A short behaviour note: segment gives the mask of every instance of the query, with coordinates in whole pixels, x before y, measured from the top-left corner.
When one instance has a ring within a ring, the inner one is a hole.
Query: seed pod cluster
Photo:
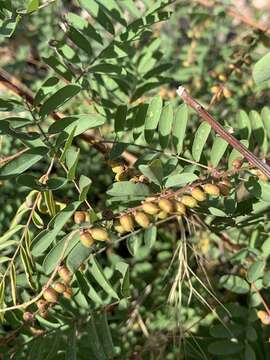
[[[93,227],[91,228],[86,230],[82,230],[80,233],[80,240],[82,245],[88,248],[89,248],[93,245],[95,241],[109,241],[109,235],[107,230],[103,228],[99,227]]]

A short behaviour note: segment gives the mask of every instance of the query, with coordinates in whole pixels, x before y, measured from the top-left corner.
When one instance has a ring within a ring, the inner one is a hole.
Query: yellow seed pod
[[[176,211],[177,213],[181,215],[185,215],[186,213],[186,207],[182,202],[176,201],[175,205]]]
[[[145,202],[142,204],[142,208],[144,212],[148,214],[153,215],[157,214],[160,210],[156,204],[152,202]]]
[[[33,320],[34,318],[34,314],[30,312],[27,311],[23,313],[23,319],[24,321],[29,322]]]
[[[139,225],[144,228],[147,228],[149,226],[150,222],[149,218],[148,217],[144,212],[138,211],[137,211],[134,216],[135,220],[137,223]]]
[[[218,184],[219,190],[220,188],[220,193],[224,196],[228,196],[230,192],[230,188],[227,184],[226,186],[226,183],[221,182]]]
[[[269,181],[269,180],[268,176],[263,173],[262,171],[258,170],[256,170],[256,174],[261,181],[265,182]]]
[[[227,80],[227,76],[225,74],[221,73],[220,75],[219,73],[218,79],[223,82]]]
[[[213,184],[209,183],[204,185],[204,191],[208,194],[212,196],[218,196],[220,195],[220,191],[219,187]]]
[[[128,214],[125,214],[121,216],[119,220],[120,222],[120,223],[126,232],[130,232],[134,231],[134,221],[132,215]]]
[[[163,219],[164,219],[168,217],[168,213],[167,213],[164,211],[160,211],[157,216],[158,218],[162,220]]]
[[[73,296],[73,292],[71,288],[67,288],[65,292],[63,294],[64,297],[68,299],[69,299]]]
[[[112,171],[117,174],[125,171],[126,169],[126,167],[122,164],[120,163],[112,167]]]
[[[122,225],[121,225],[119,221],[115,222],[114,226],[114,230],[119,234],[122,234],[126,232]]]
[[[162,210],[168,213],[170,213],[174,211],[174,209],[173,202],[171,200],[167,199],[161,199],[160,201],[159,199],[158,205],[160,208]]]
[[[104,229],[96,227],[94,227],[89,230],[89,231],[94,240],[101,241],[107,241],[109,240],[109,236],[107,231]]]
[[[205,192],[200,189],[199,187],[196,187],[191,190],[191,194],[193,198],[200,202],[206,200],[206,196]]]
[[[84,211],[76,211],[74,215],[74,221],[76,224],[80,224],[84,222],[85,222],[86,218],[86,215]]]
[[[181,200],[182,203],[186,206],[190,208],[195,208],[198,204],[196,199],[191,196],[187,195],[184,195]]]
[[[62,283],[60,282],[56,282],[53,286],[54,290],[59,293],[63,293],[66,289],[66,286]]]
[[[265,311],[261,310],[257,312],[257,315],[258,317],[264,325],[270,325],[270,315]]]
[[[115,176],[115,181],[119,182],[128,180],[128,173],[125,171],[124,171],[117,173]]]
[[[223,96],[226,98],[230,98],[232,95],[231,91],[226,87],[224,87],[223,90]]]
[[[64,282],[66,284],[70,282],[72,278],[72,275],[68,269],[65,265],[64,265],[59,268],[58,273],[59,276]]]
[[[216,94],[220,91],[220,87],[216,85],[214,86],[212,86],[210,90],[212,92],[210,93]]]
[[[44,292],[43,295],[44,299],[48,302],[53,303],[57,302],[58,298],[58,294],[52,287],[48,287]]]
[[[93,237],[91,235],[88,231],[82,231],[84,232],[80,233],[80,240],[82,245],[88,248],[89,248],[93,245],[94,241]]]
[[[39,299],[41,300],[38,300],[36,304],[38,309],[42,310],[45,309],[47,302],[43,299]]]

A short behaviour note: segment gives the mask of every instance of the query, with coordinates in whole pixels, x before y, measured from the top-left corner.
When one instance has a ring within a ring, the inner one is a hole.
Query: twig
[[[270,167],[265,163],[258,158],[249,150],[238,140],[224,129],[205,109],[204,107],[193,98],[191,97],[183,86],[180,86],[177,90],[177,94],[191,107],[200,115],[202,119],[208,123],[218,134],[234,148],[240,152],[250,163],[260,170],[270,179]]]

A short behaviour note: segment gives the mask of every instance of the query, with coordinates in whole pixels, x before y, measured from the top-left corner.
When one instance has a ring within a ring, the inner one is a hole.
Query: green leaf
[[[45,117],[51,113],[64,104],[81,91],[81,87],[78,85],[71,84],[65,86],[58,90],[52,95],[41,105],[39,113],[41,117]]]
[[[66,350],[66,354],[65,359],[68,360],[76,360],[77,358],[77,339],[76,326],[76,322],[73,322],[68,332]]]
[[[42,57],[42,60],[48,65],[58,74],[68,81],[71,81],[73,77],[73,75],[72,73],[56,56],[52,55],[48,57]]]
[[[100,305],[104,302],[102,300],[91,284],[92,280],[92,278],[89,272],[87,271],[83,274],[79,272],[81,271],[76,271],[76,279],[78,282],[78,284],[87,302],[90,303],[90,299],[91,300],[95,303]]]
[[[116,270],[120,272],[122,276],[122,277],[120,280],[121,288],[121,292],[124,297],[128,297],[130,294],[130,290],[129,271],[129,264],[121,261],[116,264]]]
[[[5,179],[18,176],[34,165],[38,162],[48,153],[49,149],[45,147],[35,147],[37,148],[32,148],[28,150],[19,156],[15,159],[7,163],[3,166],[0,169],[0,179]]]
[[[123,182],[118,182],[113,184],[111,188],[107,191],[107,194],[111,196],[123,196],[123,195],[132,197],[135,196],[140,196],[144,197],[148,195],[149,195],[150,192],[148,186],[144,184],[138,184],[140,183],[135,184],[128,181],[121,181]]]
[[[262,119],[260,115],[257,111],[253,110],[251,110],[249,114],[252,130],[252,134],[260,148],[261,152],[265,155],[266,154],[268,149],[268,145],[266,133]]]
[[[71,145],[75,134],[76,128],[76,127],[75,125],[68,137],[67,141],[65,143],[64,148],[61,155],[59,159],[60,162],[63,162],[65,160],[67,151],[68,151]]]
[[[88,248],[82,245],[81,242],[78,242],[72,249],[67,257],[66,263],[69,268],[71,272],[75,272],[79,267],[89,256],[93,250],[93,248]]]
[[[125,128],[126,119],[127,113],[127,106],[125,105],[121,105],[119,106],[118,107],[115,116],[115,123],[114,128],[115,126],[115,132],[123,131]]]
[[[270,110],[269,108],[265,106],[262,110],[261,112],[261,116],[268,138],[270,138]]]
[[[100,340],[96,329],[94,316],[93,318],[93,315],[90,320],[87,324],[87,332],[89,335],[87,339],[87,344],[90,349],[90,352],[92,358],[96,360],[106,360],[108,359],[105,354]]]
[[[187,173],[189,172],[185,173],[184,173],[172,175],[167,178],[165,185],[166,188],[173,187],[177,186],[176,187],[185,185],[189,183],[191,183],[197,180],[198,178],[198,176],[192,173]]]
[[[164,149],[168,146],[169,140],[169,136],[171,132],[173,122],[174,118],[173,111],[173,107],[171,103],[167,104],[162,110],[158,127],[159,137],[159,141],[162,148],[163,149]]]
[[[114,356],[114,347],[113,343],[110,329],[108,323],[107,315],[105,311],[104,311],[99,314],[95,314],[95,321],[96,329],[100,342],[102,345],[103,350],[106,356],[106,359],[112,359]]]
[[[69,39],[79,48],[83,50],[87,54],[90,56],[92,55],[93,51],[90,43],[86,37],[79,31],[73,27],[71,26],[70,26],[66,34]]]
[[[210,161],[213,167],[217,167],[225,152],[227,148],[228,144],[226,141],[219,136],[217,135],[214,140],[214,141],[210,154]]]
[[[229,156],[228,163],[228,168],[231,169],[232,169],[233,166],[232,165],[234,160],[237,159],[243,159],[243,155],[238,151],[239,150],[233,149],[230,154]],[[248,140],[240,140],[240,141],[244,146],[248,147],[249,143]]]
[[[64,132],[70,135],[75,126],[76,128],[74,135],[75,136],[77,136],[89,129],[98,127],[104,124],[106,119],[102,116],[98,114],[94,113],[89,113],[91,114],[86,114],[76,115],[68,117],[63,118],[59,121],[54,122],[49,128],[48,133],[53,134]]]
[[[163,168],[161,160],[157,159],[155,159],[148,165],[139,165],[139,169],[142,173],[144,175],[151,181],[160,186],[162,186],[161,185],[163,178]]]
[[[188,118],[188,108],[186,104],[182,104],[177,108],[175,116],[173,123],[172,135],[173,137],[173,143],[176,149],[177,153],[178,154],[182,153],[183,149],[183,145],[184,139],[186,135],[186,130]]]
[[[38,10],[39,4],[39,0],[30,0],[28,3],[26,11],[28,12],[26,13],[30,13],[35,11]]]
[[[11,294],[12,298],[13,304],[16,305],[16,297],[17,299],[16,292],[16,270],[13,262],[12,265],[10,268],[10,273],[9,271],[10,277]]]
[[[234,275],[224,275],[220,278],[219,282],[220,286],[221,286],[234,293],[240,294],[244,294],[248,293],[250,289],[249,285],[245,280],[238,276]]]
[[[251,127],[250,120],[248,114],[243,110],[239,110],[236,116],[236,120],[240,135],[241,139],[249,139],[249,138],[251,134]]]
[[[34,238],[33,243],[32,252],[34,256],[38,256],[42,254],[52,243],[56,238],[58,234],[62,229],[82,202],[77,201],[77,202],[70,203],[59,213],[54,217],[48,225],[46,230],[43,231]]]
[[[157,227],[155,226],[151,226],[146,229],[145,228],[144,235],[144,242],[146,246],[150,249],[153,247],[156,241],[157,235]]]
[[[265,267],[265,261],[261,260],[258,260],[249,267],[247,273],[247,280],[251,283],[255,282],[258,279],[263,276]]]
[[[198,127],[198,128],[196,132],[195,131],[194,140],[192,146],[192,155],[195,161],[199,162],[199,160],[200,160],[203,148],[206,143],[206,142],[211,130],[211,126],[208,123],[204,122]]]
[[[60,257],[66,243],[67,240],[69,242],[68,243],[64,253],[63,252],[63,257],[64,259],[78,242],[79,244],[80,238],[79,232],[74,232],[70,238],[70,239],[67,238],[71,235],[69,234],[68,234],[61,239],[57,243],[49,252],[44,259],[42,266],[44,270],[45,274],[50,274],[53,270],[55,268],[55,264],[59,261]]]
[[[84,201],[87,199],[87,195],[90,187],[92,183],[92,180],[86,176],[82,175],[81,175],[79,180],[79,184],[80,192],[79,200],[83,202]]]
[[[153,98],[149,104],[146,115],[145,122],[145,127],[144,132],[145,138],[148,143],[151,143],[152,140],[159,121],[162,109],[162,104],[163,102],[161,96],[157,96]]]
[[[76,175],[76,171],[79,159],[80,150],[78,147],[75,151],[75,148],[71,147],[67,150],[66,155],[66,163],[68,168],[68,172],[67,176],[69,180],[74,180]]]
[[[229,340],[219,340],[221,341],[216,341],[212,343],[208,346],[208,350],[211,354],[216,355],[231,355],[240,353],[243,349],[243,344],[238,342],[233,342]]]
[[[17,184],[18,182],[19,184],[27,187],[33,189],[43,192],[43,191],[54,190],[60,189],[62,187],[67,183],[67,179],[65,178],[60,177],[54,178],[53,177],[48,180],[46,184],[42,184],[39,180],[39,179],[34,177],[34,176],[27,174],[22,174],[24,175],[19,176],[17,180]]]
[[[269,52],[260,59],[255,65],[253,69],[253,75],[254,81],[258,84],[259,84],[266,81],[270,79],[270,52]]]
[[[101,288],[109,295],[118,300],[119,300],[119,298],[117,294],[112,287],[112,286],[108,280],[105,276],[103,271],[101,267],[94,256],[92,254],[90,257],[90,271],[92,275],[95,279]]]
[[[262,181],[258,181],[257,179],[251,178],[244,184],[246,188],[250,193],[253,196],[262,200],[266,202],[270,202],[270,184],[266,182]]]
[[[17,225],[16,225],[5,232],[0,238],[0,244],[5,242],[10,239],[14,235],[24,227],[24,225],[19,224]]]

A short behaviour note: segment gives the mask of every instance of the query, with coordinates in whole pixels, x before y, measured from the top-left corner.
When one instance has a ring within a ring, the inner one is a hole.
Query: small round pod
[[[198,206],[197,200],[191,196],[188,195],[184,195],[181,199],[182,205],[183,203],[186,207],[193,208],[194,208]]]
[[[204,191],[208,194],[212,196],[219,196],[220,194],[220,190],[218,186],[210,183],[208,183],[204,185]]]
[[[80,234],[80,241],[82,245],[88,248],[89,248],[93,245],[94,241],[93,237],[91,235],[88,231],[82,231]]]
[[[54,290],[58,293],[62,293],[66,290],[66,286],[62,283],[60,282],[56,282],[53,286]]]
[[[163,211],[165,211],[167,213],[172,213],[174,210],[174,205],[172,201],[168,199],[160,199],[158,203],[159,208]]]
[[[120,216],[119,221],[123,228],[126,232],[133,232],[134,230],[134,221],[132,215],[128,214],[125,214]]]
[[[261,310],[257,312],[257,315],[258,317],[264,325],[270,325],[270,315],[265,311]]]
[[[142,205],[142,209],[145,213],[150,215],[154,215],[160,212],[160,209],[159,208],[155,203],[146,201]]]
[[[92,227],[94,228],[89,229],[89,231],[93,239],[99,241],[107,241],[109,240],[109,236],[108,231],[102,228],[96,227]]]
[[[45,319],[48,318],[48,314],[49,315],[47,310],[45,309],[40,309],[38,312],[38,313],[41,317]]]
[[[224,196],[228,196],[230,192],[231,184],[228,180],[225,179],[218,183],[219,190],[220,188],[220,193]]]
[[[176,201],[175,204],[176,212],[180,215],[185,215],[186,213],[186,207],[182,202],[178,201]]]
[[[28,311],[27,311],[23,313],[23,320],[26,322],[30,322],[34,320],[34,314]]]
[[[44,310],[46,308],[47,302],[43,299],[39,299],[36,304],[37,308],[40,310]]]
[[[236,170],[240,169],[241,168],[243,164],[243,160],[241,158],[237,158],[233,160],[232,163],[232,167]]]
[[[150,221],[148,217],[145,213],[141,211],[137,211],[134,216],[134,218],[137,224],[142,227],[145,228],[146,228],[150,225]]]
[[[200,202],[205,201],[207,197],[205,192],[199,187],[195,187],[191,189],[191,196],[195,199]]]
[[[58,293],[51,287],[49,287],[43,292],[43,296],[46,301],[50,303],[56,303],[58,300]]]
[[[160,211],[157,215],[158,219],[161,219],[162,220],[168,217],[169,214],[168,213],[164,211]]]
[[[74,221],[76,224],[80,224],[86,221],[86,213],[83,211],[76,211],[74,215]]]
[[[125,169],[125,165],[123,161],[115,160],[110,160],[109,159],[108,164],[111,168],[113,172],[117,174],[118,173],[123,172]]]
[[[68,299],[71,299],[73,295],[73,292],[71,288],[67,288],[63,294],[64,297]]]
[[[121,225],[119,221],[116,221],[113,226],[115,231],[119,234],[124,234],[126,232],[122,225]]]
[[[62,279],[65,284],[69,283],[71,281],[72,277],[72,275],[68,268],[64,265],[63,265],[59,268],[58,273],[59,277]]]

